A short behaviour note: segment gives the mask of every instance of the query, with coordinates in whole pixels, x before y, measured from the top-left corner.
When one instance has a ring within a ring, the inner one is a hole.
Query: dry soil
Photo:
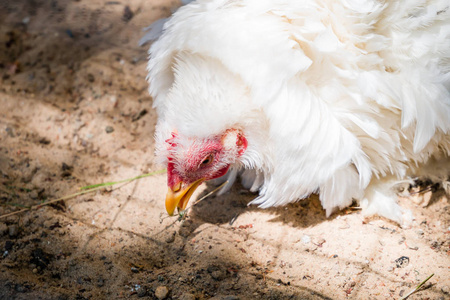
[[[164,208],[165,173],[131,182],[0,219],[0,299],[209,299],[399,299],[427,277],[435,274],[422,290],[409,299],[450,299],[450,204],[442,194],[435,193],[427,207],[408,199],[401,199],[402,205],[413,212],[415,219],[409,229],[381,218],[364,219],[357,209],[347,209],[326,218],[316,197],[281,208],[263,210],[246,205],[255,196],[237,185],[226,195],[210,197],[194,206],[184,220],[166,216]],[[137,46],[143,28],[160,18],[168,16],[180,4],[176,1],[158,0],[103,1],[99,0],[2,0],[0,7],[0,215],[75,193],[84,185],[129,178],[162,169],[153,162],[153,135],[156,116],[147,89],[145,65],[147,48]],[[205,186],[196,193],[197,198],[213,188]]]

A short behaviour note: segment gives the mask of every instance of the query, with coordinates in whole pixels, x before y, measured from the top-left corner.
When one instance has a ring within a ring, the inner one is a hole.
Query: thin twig
[[[424,193],[432,190],[433,189],[433,185],[432,187],[431,185],[423,189],[418,191],[412,192],[409,193],[409,196],[414,196],[412,195]]]
[[[4,218],[21,213],[27,211],[37,209],[41,207],[45,206],[64,200],[76,197],[77,196],[93,192],[101,189],[104,187],[97,187],[99,188],[95,188],[83,191],[69,195],[56,199],[52,200],[36,205],[17,211],[6,214],[0,216],[0,219]]]
[[[27,211],[37,209],[41,207],[49,205],[60,201],[69,199],[99,190],[100,190],[106,187],[121,183],[125,183],[133,181],[142,178],[146,177],[151,176],[165,172],[167,170],[160,170],[153,172],[128,179],[122,180],[123,181],[111,182],[104,183],[93,185],[87,186],[80,188],[84,191],[82,191],[56,199],[52,200],[32,206],[21,210],[5,214],[0,216],[0,219],[4,218],[21,213]]]
[[[422,282],[414,289],[405,296],[400,299],[401,300],[405,300],[411,295],[419,290],[430,278],[434,276],[434,273],[432,274]]]
[[[176,222],[180,222],[186,219],[188,210],[191,208],[195,205],[207,198],[220,189],[228,183],[228,181],[225,181],[225,182],[215,189],[195,202],[189,207],[182,211],[179,211],[178,214],[177,219],[168,225],[163,229],[159,232],[154,235],[155,236],[165,231],[176,224]],[[172,216],[167,215],[167,216],[160,218],[161,222],[166,219],[172,217]]]
[[[195,202],[194,203],[191,207],[197,204],[213,194],[214,193],[221,189],[224,186],[228,183],[228,180],[227,180],[215,189]]]
[[[149,173],[140,175],[135,177],[119,181],[113,182],[109,182],[91,185],[86,186],[79,188],[82,190],[87,190],[99,187],[105,187],[115,185],[117,184],[130,182],[135,180],[147,177],[152,176],[166,172],[166,169],[162,169],[164,170],[160,170],[153,172]]]
[[[199,199],[195,202],[189,207],[182,211],[179,211],[178,214],[178,219],[175,221],[181,221],[185,219],[186,219],[188,211],[194,206],[198,204],[200,202],[207,198],[219,190],[228,183],[228,180],[210,192],[206,195]],[[166,216],[163,220],[168,217],[172,217],[170,216]]]

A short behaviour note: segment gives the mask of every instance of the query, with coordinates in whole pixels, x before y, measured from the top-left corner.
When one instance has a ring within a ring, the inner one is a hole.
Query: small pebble
[[[156,289],[155,294],[155,296],[159,299],[165,299],[168,295],[169,291],[167,287],[165,286],[160,286]]]
[[[4,246],[4,250],[8,251],[12,250],[13,246],[14,246],[14,242],[8,240],[8,241],[5,242]]]
[[[104,279],[103,278],[99,278],[97,281],[97,287],[103,287],[104,285]]]
[[[212,278],[219,281],[223,280],[225,276],[224,275],[222,271],[218,270],[216,271],[211,272],[211,274],[210,274]]]
[[[306,235],[303,235],[301,239],[301,242],[304,244],[308,244],[312,241],[311,240],[310,236]]]
[[[129,6],[127,6],[129,5],[125,6],[122,17],[122,19],[124,22],[128,22],[129,21],[133,18],[134,14]]]
[[[419,248],[418,246],[408,246],[409,249],[417,251]]]
[[[114,132],[114,128],[111,126],[106,126],[105,130],[107,134]]]
[[[443,286],[441,289],[441,290],[443,293],[448,295],[449,293],[450,295],[450,286],[446,285],[447,286]]]
[[[23,293],[27,291],[26,287],[20,284],[16,284],[15,289],[17,292],[22,293]]]
[[[9,226],[8,231],[10,237],[16,237],[18,235],[19,231],[19,229],[17,225],[15,224]]]
[[[14,137],[15,136],[12,129],[10,127],[6,127],[6,129],[5,130],[10,137]]]
[[[410,259],[408,258],[410,257],[402,256],[401,257],[395,260],[395,261],[397,268],[402,268],[406,267],[409,263]]]
[[[74,38],[74,36],[73,32],[69,29],[68,29],[65,31],[67,35],[71,38]]]
[[[192,221],[188,220],[187,220],[183,222],[179,229],[178,234],[183,237],[187,237],[195,230],[195,226]]]
[[[92,83],[93,82],[95,81],[95,78],[93,74],[89,73],[87,75],[87,80]]]
[[[139,297],[145,297],[147,294],[147,289],[144,287],[142,287],[138,290],[137,295]]]
[[[51,141],[45,138],[41,138],[39,141],[39,143],[44,145],[48,145],[52,142]]]
[[[431,246],[433,249],[439,248],[440,244],[439,242],[435,240],[436,241],[432,241]]]
[[[38,191],[34,190],[29,193],[29,197],[34,200],[38,199],[39,194]]]
[[[175,240],[176,235],[176,231],[173,231],[167,238],[166,236],[165,242],[168,243],[173,243]]]

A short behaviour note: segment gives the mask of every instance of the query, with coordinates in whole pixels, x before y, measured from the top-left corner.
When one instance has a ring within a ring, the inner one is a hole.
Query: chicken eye
[[[210,154],[204,158],[201,164],[202,167],[208,165],[213,162],[213,158],[214,159],[212,154]]]

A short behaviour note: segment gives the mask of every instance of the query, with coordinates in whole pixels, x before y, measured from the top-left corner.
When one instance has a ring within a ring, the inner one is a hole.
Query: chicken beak
[[[175,189],[169,188],[167,193],[166,198],[165,204],[167,213],[172,216],[176,207],[178,207],[178,211],[183,211],[185,210],[190,198],[199,185],[205,180],[200,179],[187,186],[182,188],[181,186],[175,187]]]

